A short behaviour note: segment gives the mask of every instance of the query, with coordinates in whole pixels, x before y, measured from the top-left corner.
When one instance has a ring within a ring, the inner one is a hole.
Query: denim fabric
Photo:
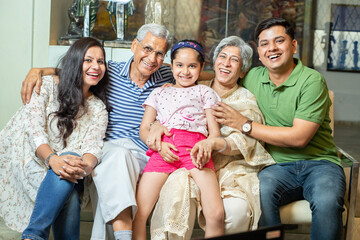
[[[316,240],[322,240],[341,239],[342,231],[342,216],[346,183],[345,176],[342,168],[335,164],[326,160],[317,161],[307,160],[276,164],[265,168],[258,174],[260,181],[260,190],[262,215],[259,222],[259,226],[269,226],[281,224],[279,212],[279,206],[285,205],[293,201],[305,199],[310,203],[310,207],[312,211],[312,222],[310,238]]]
[[[79,239],[80,231],[80,200],[78,192],[82,187],[84,181],[78,181],[79,183],[75,184],[66,180],[61,180],[58,175],[56,175],[52,169],[49,169],[38,190],[33,211],[31,216],[29,226],[22,232],[22,239],[26,238],[39,240],[48,239],[51,225],[53,229],[54,240],[74,240]],[[72,155],[79,156],[77,153],[67,152],[60,155]]]

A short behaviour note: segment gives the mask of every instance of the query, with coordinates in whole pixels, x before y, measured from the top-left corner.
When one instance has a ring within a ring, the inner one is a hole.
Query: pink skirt
[[[175,155],[179,156],[179,161],[175,161],[172,163],[168,163],[164,161],[160,154],[156,151],[150,150],[152,149],[147,150],[146,155],[151,157],[150,158],[143,172],[158,172],[171,173],[180,168],[185,168],[188,170],[195,168],[193,164],[191,159],[190,154],[186,149],[190,149],[198,142],[206,138],[203,134],[194,132],[190,132],[185,130],[171,129],[170,132],[173,135],[169,137],[164,134],[162,138],[162,142],[168,142],[172,144],[177,148],[178,152],[171,150]],[[210,159],[208,163],[203,167],[209,168],[215,171],[214,166],[212,159]]]

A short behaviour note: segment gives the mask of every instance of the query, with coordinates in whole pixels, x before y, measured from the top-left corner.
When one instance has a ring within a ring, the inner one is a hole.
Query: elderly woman
[[[206,139],[207,143],[213,150],[213,159],[221,191],[226,216],[225,223],[225,233],[232,233],[256,229],[261,212],[260,207],[258,173],[263,167],[275,163],[261,143],[246,135],[246,128],[242,131],[229,127],[225,119],[218,118],[217,120],[221,124],[221,138]],[[253,50],[240,37],[232,36],[223,39],[215,49],[213,60],[214,64],[215,78],[210,81],[200,82],[209,86],[216,91],[222,100],[219,107],[225,108],[229,111],[238,111],[250,120],[263,123],[264,119],[257,105],[255,97],[246,89],[238,85],[239,79],[245,76],[250,67]],[[160,194],[158,203],[154,211],[151,223],[151,239],[164,239],[166,233],[169,239],[183,238],[190,239],[195,217],[195,209],[197,205],[200,228],[204,228],[205,224],[204,218],[201,212],[200,199],[200,192],[186,170],[180,168],[169,177]],[[154,139],[159,139],[159,135],[168,130],[156,123],[153,127],[150,147],[154,149],[157,143]]]

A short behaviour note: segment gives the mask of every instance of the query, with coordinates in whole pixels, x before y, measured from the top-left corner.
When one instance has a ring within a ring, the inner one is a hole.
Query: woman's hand
[[[217,122],[233,128],[236,129],[241,130],[242,125],[247,121],[247,118],[245,117],[236,110],[228,105],[222,102],[218,102],[217,105],[213,106],[212,109]]]
[[[172,163],[175,161],[179,161],[179,157],[171,151],[171,149],[177,152],[178,151],[174,145],[170,143],[166,142],[163,142],[161,143],[162,147],[160,151],[158,151],[161,156],[164,160],[165,162]]]
[[[160,152],[161,150],[162,141],[161,141],[163,133],[164,135],[170,136],[172,135],[166,127],[161,124],[157,121],[155,121],[155,122],[151,124],[150,129],[146,142],[147,146],[154,151],[156,151]]]
[[[190,150],[190,153],[192,160],[193,163],[197,168],[202,169],[204,165],[206,165],[209,161],[210,160],[213,149],[214,143],[212,138],[207,138],[209,139],[205,139],[196,143],[192,149],[188,149],[189,152]]]
[[[78,179],[82,179],[86,176],[90,174],[92,170],[88,164],[82,161],[81,157],[79,157],[72,155],[65,155],[59,156],[55,155],[51,157],[49,161],[49,165],[56,174],[60,176],[61,179],[65,179],[76,184]]]

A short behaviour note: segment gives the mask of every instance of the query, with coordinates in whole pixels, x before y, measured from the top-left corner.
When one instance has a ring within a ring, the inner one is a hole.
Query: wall
[[[335,100],[334,109],[334,115],[335,121],[350,122],[356,122],[356,124],[360,124],[360,105],[359,107],[360,99],[360,73],[351,73],[337,72],[322,70],[318,70],[322,73],[326,80],[328,85],[328,88],[334,91]]]
[[[1,1],[0,25],[1,29],[0,46],[0,51],[3,55],[0,59],[0,81],[2,86],[0,89],[0,128],[3,128],[4,125],[21,105],[20,92],[21,84],[28,71],[34,64],[39,65],[47,65],[47,47],[48,41],[46,41],[49,30],[48,21],[44,21],[49,13],[49,1],[45,0],[23,0],[19,1]]]
[[[2,86],[0,89],[0,128],[1,130],[22,104],[20,93],[21,85],[31,67],[44,67],[48,66],[48,51],[50,31],[50,12],[51,3],[59,9],[64,8],[63,3],[64,0],[29,0],[7,1],[1,0],[0,7],[1,5],[0,24],[1,29],[0,46],[0,51],[3,55],[0,59],[0,81]],[[65,0],[71,3],[73,0]]]

